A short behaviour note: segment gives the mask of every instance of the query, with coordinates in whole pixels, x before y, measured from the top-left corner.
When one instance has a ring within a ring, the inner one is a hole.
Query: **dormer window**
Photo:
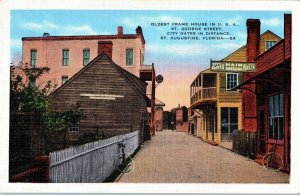
[[[278,41],[266,41],[265,46],[266,51],[267,50],[274,46],[277,42]]]

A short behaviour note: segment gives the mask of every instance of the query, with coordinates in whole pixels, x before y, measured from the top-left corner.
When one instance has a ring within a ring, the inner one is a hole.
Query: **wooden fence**
[[[138,139],[139,136],[138,131],[134,131],[134,132],[109,138],[110,139],[101,140],[94,142],[72,147],[60,151],[56,151],[49,154],[50,162],[49,181],[55,183],[84,183],[99,182],[103,181],[113,172],[115,168],[114,163],[114,158],[122,151],[118,145],[124,139],[125,149],[125,154],[131,155],[138,147],[139,140]]]
[[[234,130],[233,134],[232,135],[233,147],[233,151],[245,156],[249,157],[253,159],[256,157],[256,147],[255,149],[256,143],[256,137],[255,133],[247,132],[243,130]]]

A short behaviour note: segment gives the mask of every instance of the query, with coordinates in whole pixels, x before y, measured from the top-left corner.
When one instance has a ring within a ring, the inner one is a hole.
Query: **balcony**
[[[198,91],[192,96],[191,97],[191,105],[192,105],[199,102],[211,101],[215,101],[216,99],[216,87],[209,87],[207,88],[200,88],[199,91]]]
[[[140,71],[140,78],[145,81],[151,81],[152,79],[152,72],[154,67],[152,66],[154,65],[142,65]]]
[[[214,73],[202,73],[198,75],[191,85],[190,88],[191,105],[202,102],[207,102],[216,101],[217,96],[216,87],[216,74]]]

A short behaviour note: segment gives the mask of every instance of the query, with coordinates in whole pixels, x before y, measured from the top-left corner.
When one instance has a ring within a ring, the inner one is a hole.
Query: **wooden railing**
[[[209,87],[205,88],[200,88],[200,90],[195,93],[194,94],[193,96],[192,94],[191,100],[191,104],[193,104],[200,101],[210,100],[216,98],[216,87]]]

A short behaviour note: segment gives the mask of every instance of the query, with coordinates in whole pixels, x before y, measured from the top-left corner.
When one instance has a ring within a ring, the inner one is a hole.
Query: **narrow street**
[[[169,130],[165,130],[161,132],[157,132],[155,136],[149,141],[145,143],[142,149],[137,155],[134,160],[134,170],[131,172],[122,176],[118,182],[141,183],[227,183],[289,183],[289,175],[282,172],[271,172],[266,170],[260,165],[256,163],[252,160],[232,152],[219,146],[213,146],[200,140],[200,139],[185,133],[173,132]]]

